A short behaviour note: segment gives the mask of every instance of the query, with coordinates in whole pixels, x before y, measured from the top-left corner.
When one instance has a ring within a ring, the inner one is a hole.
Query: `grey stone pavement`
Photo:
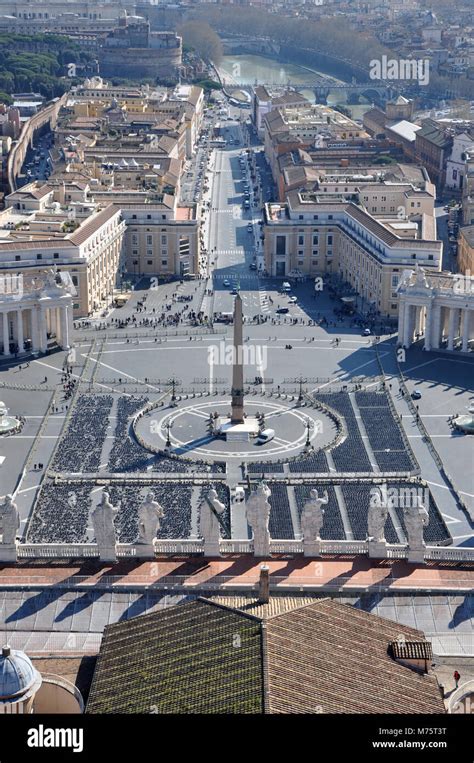
[[[0,634],[15,648],[21,648],[30,653],[64,650],[87,652],[99,647],[102,631],[106,625],[158,610],[201,595],[207,595],[205,590],[188,595],[167,593],[157,590],[115,592],[103,590],[66,590],[52,587],[47,590],[0,590]],[[435,594],[425,595],[368,593],[360,595],[337,597],[343,602],[405,625],[423,630],[432,643],[436,655],[474,657],[474,594]]]

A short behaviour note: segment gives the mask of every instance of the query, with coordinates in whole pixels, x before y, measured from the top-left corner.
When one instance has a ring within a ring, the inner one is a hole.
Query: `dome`
[[[4,646],[0,658],[0,702],[9,701],[16,701],[26,697],[32,690],[37,691],[41,683],[41,679],[40,675],[24,652],[16,650],[12,650],[9,646]]]

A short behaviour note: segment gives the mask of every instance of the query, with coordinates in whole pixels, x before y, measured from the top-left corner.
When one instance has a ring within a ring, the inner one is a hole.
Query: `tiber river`
[[[317,74],[320,72],[294,64],[283,63],[275,59],[250,54],[246,55],[230,55],[224,56],[219,66],[220,73],[227,77],[229,82],[235,84],[263,83],[283,86],[290,82],[292,86],[311,81],[313,72]],[[328,105],[346,104],[346,93],[335,91],[328,96]],[[364,113],[371,108],[371,104],[348,106],[354,118],[361,119]],[[314,91],[302,89],[299,91],[311,102],[315,101]]]

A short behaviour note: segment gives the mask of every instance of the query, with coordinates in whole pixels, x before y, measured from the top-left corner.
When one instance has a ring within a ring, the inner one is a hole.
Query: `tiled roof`
[[[416,672],[396,661],[390,653],[390,645],[401,638],[418,645],[419,652],[429,652],[421,632],[330,599],[303,597],[271,597],[267,604],[241,596],[217,596],[171,607],[106,627],[87,708],[88,713],[263,713],[445,713],[436,677]]]
[[[112,204],[106,207],[106,208],[86,219],[87,220],[69,236],[69,240],[78,245],[82,244],[102,226],[106,222],[119,212],[119,207]]]
[[[261,634],[260,621],[198,600],[106,627],[87,706],[88,713],[238,713],[262,713],[262,685]]]
[[[421,128],[417,133],[417,138],[420,137],[441,148],[447,147],[451,141],[450,139],[437,124],[434,120],[427,119],[423,121]]]

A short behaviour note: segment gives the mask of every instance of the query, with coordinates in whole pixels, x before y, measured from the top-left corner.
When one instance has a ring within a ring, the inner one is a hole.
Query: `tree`
[[[220,38],[207,22],[197,21],[190,21],[181,26],[178,32],[182,37],[185,45],[195,50],[200,57],[207,61],[211,61],[218,64],[222,58],[223,52],[222,44]]]

